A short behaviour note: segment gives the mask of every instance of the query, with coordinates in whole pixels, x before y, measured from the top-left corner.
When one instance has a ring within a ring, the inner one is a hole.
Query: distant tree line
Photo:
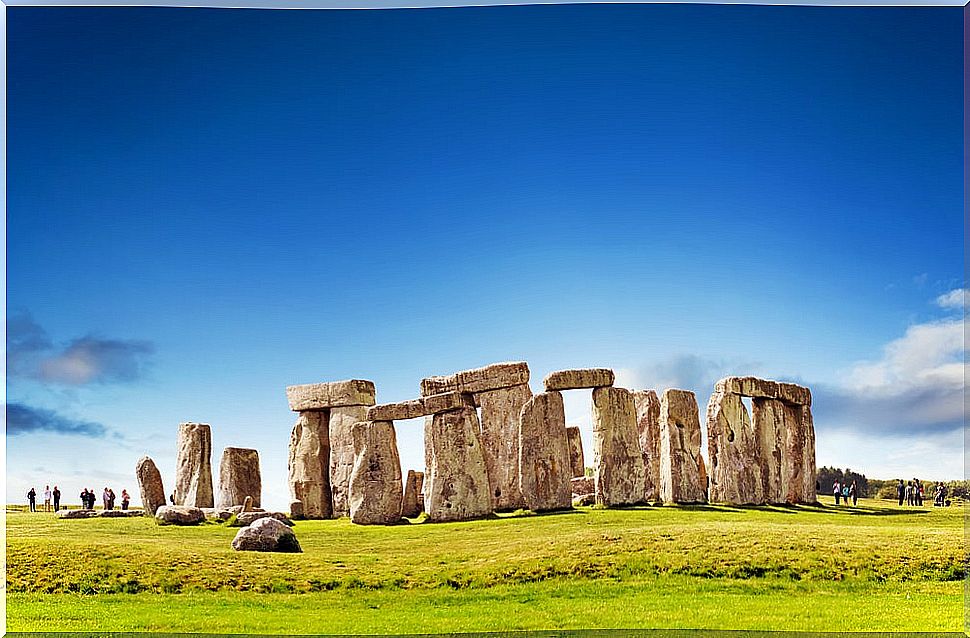
[[[897,498],[897,491],[898,479],[868,479],[865,475],[853,471],[848,468],[844,469],[828,467],[822,467],[817,469],[817,479],[819,483],[819,494],[831,494],[833,485],[836,479],[841,485],[847,480],[850,484],[855,479],[857,486],[857,492],[860,497],[870,497],[893,500]],[[970,498],[970,481],[964,480],[946,481],[948,498],[956,498],[965,499]],[[920,479],[926,494],[924,498],[932,499],[936,487],[936,481]],[[901,477],[906,482],[913,478]]]
[[[817,480],[819,484],[819,494],[831,494],[834,483],[837,479],[840,484],[847,482],[851,485],[852,481],[856,481],[857,494],[860,498],[869,496],[870,482],[865,475],[855,472],[848,468],[843,469],[824,466],[817,469]]]

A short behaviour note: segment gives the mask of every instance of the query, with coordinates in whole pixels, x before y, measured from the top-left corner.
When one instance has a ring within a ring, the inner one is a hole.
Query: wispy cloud
[[[25,311],[11,317],[7,322],[8,374],[51,383],[76,386],[90,384],[129,383],[144,376],[150,355],[155,351],[152,342],[140,340],[126,340],[107,338],[90,335],[75,339],[62,347],[55,347],[43,328]]]
[[[102,438],[108,435],[108,428],[99,423],[75,419],[60,414],[52,410],[34,407],[19,403],[8,403],[6,407],[7,423],[7,436],[17,436],[40,432],[48,432],[97,438]]]
[[[699,403],[704,404],[711,393],[715,382],[724,376],[752,374],[760,365],[753,362],[730,362],[689,354],[683,354],[649,365],[634,369],[626,368],[616,370],[616,385],[633,389],[654,389],[660,392],[669,388],[691,390],[697,395]]]
[[[936,298],[936,304],[945,309],[962,309],[966,307],[970,298],[970,290],[962,288],[952,290]]]

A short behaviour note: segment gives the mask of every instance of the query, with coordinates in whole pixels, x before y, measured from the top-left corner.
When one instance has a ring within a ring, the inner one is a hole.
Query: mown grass
[[[295,526],[304,554],[236,553],[228,545],[237,529],[216,525],[186,528],[155,525],[150,519],[96,519],[65,521],[42,514],[7,514],[8,629],[153,631],[380,632],[609,627],[663,627],[792,628],[785,619],[805,617],[801,628],[846,630],[928,628],[955,631],[962,629],[963,580],[967,562],[961,509],[903,508],[862,500],[859,507],[740,508],[718,507],[672,507],[619,510],[580,509],[574,512],[539,516],[507,516],[467,523],[358,527],[346,521],[301,521]],[[222,629],[208,608],[234,610],[233,624]],[[126,619],[96,609],[128,608]],[[461,607],[461,617],[429,612]],[[529,613],[506,614],[523,606],[517,600],[529,601]]]

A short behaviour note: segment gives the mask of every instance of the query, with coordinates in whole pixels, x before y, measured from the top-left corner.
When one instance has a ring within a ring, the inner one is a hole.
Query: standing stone
[[[607,506],[628,505],[646,502],[646,474],[642,454],[639,447],[636,412],[633,396],[629,390],[613,387],[596,387],[592,393],[593,436],[595,467],[594,471],[596,503]]]
[[[450,521],[467,520],[487,516],[491,511],[491,498],[486,467],[480,439],[480,426],[476,409],[466,408],[439,413],[429,418],[430,424],[426,430],[426,451],[427,467],[426,508],[431,521]]]
[[[401,521],[402,505],[402,481],[400,461],[393,422],[389,421],[364,422],[354,424],[352,430],[355,452],[355,461],[350,479],[348,495],[351,521],[356,524],[392,524]]]
[[[805,487],[804,466],[806,439],[803,423],[802,405],[785,403],[783,409],[785,436],[785,445],[782,460],[782,489],[785,502],[793,504],[806,502]],[[812,479],[814,489],[814,475]]]
[[[815,434],[812,414],[810,405],[802,405],[802,418],[801,422],[804,436],[804,442],[802,464],[802,477],[803,481],[802,498],[804,503],[817,503],[816,489],[817,473],[816,467]]]
[[[786,437],[785,432],[784,403],[776,399],[756,397],[752,399],[752,419],[757,448],[757,459],[762,487],[762,502],[773,504],[780,504],[785,502],[783,487],[782,466]]]
[[[692,392],[682,390],[668,389],[663,394],[661,401],[660,423],[661,427],[661,497],[664,503],[702,503],[707,501],[707,480],[705,464],[701,452],[701,433],[696,398]]]
[[[178,450],[176,463],[175,504],[180,505],[210,508],[214,506],[211,465],[211,433],[209,424],[197,423],[181,423],[178,432]]]
[[[573,478],[585,476],[585,464],[580,427],[572,426],[566,428],[569,451],[571,473]]]
[[[254,511],[254,505],[252,496],[247,495],[244,499],[241,508],[240,513],[245,513],[249,512]]]
[[[136,463],[136,474],[139,486],[142,503],[144,510],[153,517],[158,508],[166,505],[166,497],[160,473],[151,457],[145,456]]]
[[[293,500],[290,504],[289,511],[291,519],[296,520],[305,518],[303,505],[302,501],[298,500]]]
[[[304,411],[299,413],[290,437],[288,466],[290,493],[291,499],[302,503],[304,517],[308,519],[326,519],[332,517],[333,507],[330,479],[330,453],[328,419],[328,411]]]
[[[481,408],[482,443],[491,492],[492,510],[513,510],[523,507],[525,502],[520,491],[519,482],[519,417],[523,407],[532,396],[531,388],[526,383],[515,386],[482,392],[474,395],[475,401]]]
[[[569,509],[571,505],[571,469],[569,455],[569,445],[566,432],[563,399],[560,392],[544,392],[533,397],[522,407],[519,431],[519,484],[525,506],[534,511]]]
[[[420,515],[423,510],[423,498],[422,493],[424,481],[424,473],[412,470],[408,470],[404,491],[402,509],[402,516],[408,518],[414,518]]]
[[[333,517],[347,516],[350,512],[349,497],[349,484],[355,458],[352,430],[354,423],[366,421],[367,406],[343,406],[331,408],[329,412],[330,476],[330,483],[333,501]]]
[[[638,440],[645,467],[645,501],[652,502],[661,502],[660,493],[660,400],[654,390],[641,390],[633,392],[637,416]]]
[[[226,508],[243,503],[247,496],[252,497],[252,502],[255,507],[260,507],[261,489],[261,477],[258,450],[242,448],[228,447],[224,450],[220,463],[220,475],[218,507]]]
[[[739,395],[716,390],[710,400],[707,410],[708,454],[710,461],[709,501],[714,502],[736,504],[759,504],[764,502],[758,439],[754,430],[746,408]]]

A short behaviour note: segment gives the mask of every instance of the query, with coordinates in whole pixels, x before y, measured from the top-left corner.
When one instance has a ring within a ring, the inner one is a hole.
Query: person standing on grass
[[[51,491],[49,485],[45,485],[44,498],[44,512],[51,512]]]
[[[52,493],[54,510],[55,512],[59,511],[61,493],[57,485],[55,485]]]
[[[857,485],[855,480],[853,480],[849,489],[849,494],[852,498],[853,506],[857,506]]]
[[[849,486],[847,483],[843,483],[842,490],[843,501],[843,505],[848,505],[849,497]]]
[[[835,500],[835,505],[839,505],[840,501],[841,491],[841,487],[839,481],[836,479],[833,485],[833,493]]]
[[[121,510],[127,510],[130,502],[130,497],[126,489],[123,489],[121,495]]]
[[[906,491],[904,483],[902,479],[899,478],[897,488],[898,505],[902,507],[904,500]]]
[[[913,480],[914,490],[914,505],[921,507],[922,505],[922,487],[919,480],[915,476]]]
[[[102,496],[103,505],[103,509],[106,510],[110,509],[109,506],[109,491],[107,487],[105,487]]]
[[[29,512],[36,512],[36,492],[32,486],[27,495],[29,506]]]
[[[905,490],[906,494],[906,500],[907,506],[913,506],[913,492],[912,481],[907,481]]]
[[[116,496],[112,489],[110,487],[108,490],[108,509],[113,510],[115,504]]]

